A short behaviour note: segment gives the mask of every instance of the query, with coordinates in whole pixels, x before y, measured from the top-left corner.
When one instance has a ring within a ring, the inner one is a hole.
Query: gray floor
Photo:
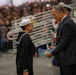
[[[59,68],[54,66],[52,66],[51,61],[53,59],[51,59],[44,57],[40,57],[38,58],[34,58],[34,75],[60,75],[59,72]],[[16,75],[15,61],[15,54],[11,53],[4,53],[6,54],[2,54],[0,57],[0,75]]]

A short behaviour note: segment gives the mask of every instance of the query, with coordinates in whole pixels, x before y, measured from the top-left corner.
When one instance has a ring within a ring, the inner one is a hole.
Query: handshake
[[[51,58],[53,55],[52,56],[51,52],[44,52],[45,56],[49,58]]]
[[[44,52],[44,53],[46,57],[51,58],[53,55],[52,56],[51,52]],[[49,50],[50,49],[56,48],[53,46],[49,46]]]

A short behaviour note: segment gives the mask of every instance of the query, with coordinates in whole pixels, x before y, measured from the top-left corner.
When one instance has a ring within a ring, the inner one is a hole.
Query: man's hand
[[[23,72],[23,75],[29,75],[29,73],[27,72]]]
[[[45,55],[47,56],[45,57],[51,58],[52,56],[53,55],[49,52],[48,51]]]

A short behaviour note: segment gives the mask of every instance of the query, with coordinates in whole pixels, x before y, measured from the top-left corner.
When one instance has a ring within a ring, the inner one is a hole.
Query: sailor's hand
[[[27,72],[23,72],[23,75],[29,75],[28,70]]]
[[[34,57],[39,57],[39,54],[37,53],[35,53]]]

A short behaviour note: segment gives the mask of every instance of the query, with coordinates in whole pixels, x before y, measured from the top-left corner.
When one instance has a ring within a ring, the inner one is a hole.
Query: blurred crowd
[[[6,5],[7,6],[0,6],[0,51],[5,49],[12,48],[12,41],[8,40],[7,38],[7,34],[9,31],[10,29],[11,31],[12,25],[12,21],[19,19],[22,17],[25,17],[29,15],[34,15],[42,12],[47,11],[52,9],[52,5],[55,5],[59,3],[57,1],[53,2],[55,1],[51,2],[53,1],[49,2],[39,2],[29,3],[27,2],[19,6],[12,6],[14,5],[10,6]]]
[[[23,17],[30,15],[33,15],[41,12],[46,11],[50,9],[51,9],[53,3],[54,4],[59,4],[56,2],[52,3],[54,2],[44,2],[38,3],[40,2],[29,3],[27,2],[19,6],[12,6],[14,5],[10,6],[6,6],[8,5],[0,7],[0,26],[3,25],[10,26],[11,25],[10,22],[12,21],[20,18]],[[48,4],[48,5],[47,6],[47,4]]]

